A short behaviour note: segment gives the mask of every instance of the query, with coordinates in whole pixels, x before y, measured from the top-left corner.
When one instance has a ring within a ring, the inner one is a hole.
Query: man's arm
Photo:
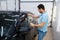
[[[39,24],[33,24],[32,22],[31,26],[34,27],[34,26],[39,27],[43,27],[46,23],[47,21],[48,23],[48,16],[44,14],[42,18],[42,22]]]
[[[44,26],[45,24],[45,22],[43,22],[39,24],[33,24],[37,27],[41,27],[40,28]]]
[[[29,13],[28,16],[30,16],[34,18],[39,18],[39,16],[35,15]]]
[[[31,23],[30,26],[35,27],[40,27],[40,28],[44,26],[45,24],[45,22],[43,22],[39,24],[35,24]]]

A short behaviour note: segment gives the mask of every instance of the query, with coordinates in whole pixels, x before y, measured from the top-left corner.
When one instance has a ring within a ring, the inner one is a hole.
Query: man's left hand
[[[36,26],[32,23],[30,23],[30,26],[32,27]]]

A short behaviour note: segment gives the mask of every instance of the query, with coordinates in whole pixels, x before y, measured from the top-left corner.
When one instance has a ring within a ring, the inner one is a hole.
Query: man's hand
[[[32,16],[32,14],[28,13],[28,16]]]
[[[30,26],[33,27],[37,27],[42,28],[45,24],[45,22],[41,22],[43,23],[37,24],[30,23]]]
[[[32,14],[28,13],[28,16],[30,16],[34,18],[39,18],[39,16]]]
[[[31,25],[29,26],[34,27],[34,24],[32,23],[29,24]]]

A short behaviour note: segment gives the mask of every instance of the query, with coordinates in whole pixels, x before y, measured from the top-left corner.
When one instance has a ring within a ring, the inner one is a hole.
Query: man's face
[[[43,13],[44,10],[42,8],[37,10],[40,11],[38,12]]]

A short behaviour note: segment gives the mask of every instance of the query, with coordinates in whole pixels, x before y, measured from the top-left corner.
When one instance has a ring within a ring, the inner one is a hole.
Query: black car
[[[0,38],[2,40],[32,40],[32,39],[37,33],[37,28],[30,27],[29,23],[31,22],[36,23],[36,20],[35,22],[34,18],[27,16],[28,13],[32,13],[30,12],[25,11],[23,12],[19,12],[7,11],[9,12],[5,11],[0,11],[0,35],[1,33]]]

